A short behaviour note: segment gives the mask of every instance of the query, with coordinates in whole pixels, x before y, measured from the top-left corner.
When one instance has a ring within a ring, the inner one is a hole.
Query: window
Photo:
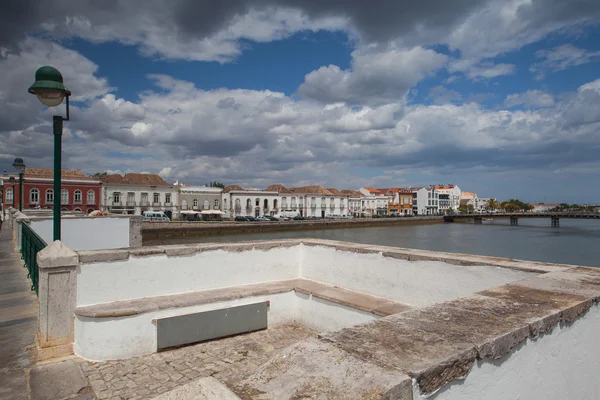
[[[242,212],[241,211],[241,203],[240,199],[235,199],[235,209],[236,213]]]
[[[74,204],[81,204],[82,200],[82,194],[81,190],[76,190],[74,193]],[[120,192],[119,194],[119,202],[120,200]]]
[[[61,204],[65,205],[69,203],[69,195],[68,190],[64,189],[62,189],[61,192]]]
[[[198,199],[193,199],[193,207],[198,207]]]
[[[6,202],[8,203],[13,201],[13,190],[14,189],[10,188],[6,190]]]
[[[260,207],[260,200],[261,199],[257,198],[255,200],[255,205],[256,207]]]
[[[154,193],[153,196],[153,202],[156,203],[160,203],[160,193]]]
[[[53,189],[47,189],[45,193],[45,203],[50,204],[54,202],[54,194]]]
[[[216,199],[214,201],[214,209],[219,209],[219,201],[220,200]]]
[[[171,203],[171,193],[166,193],[165,196],[165,203]]]
[[[204,200],[203,203],[203,209],[205,209],[205,210],[210,208],[210,202],[208,200]]]
[[[224,210],[227,210],[227,199],[224,199],[223,202],[223,206]]]
[[[292,197],[291,200],[291,204],[292,208],[295,208],[297,206],[296,202],[296,198],[294,197]]]
[[[113,195],[113,203],[120,203],[121,201],[121,193],[119,192],[114,192]],[[76,191],[75,194],[75,203],[77,203],[77,192],[79,191]]]
[[[95,192],[92,190],[88,190],[87,195],[87,204],[90,205],[95,204]]]
[[[288,198],[284,197],[282,199],[282,207],[283,209],[287,209],[287,199]]]
[[[130,203],[128,204],[133,205],[135,202],[135,192],[128,192],[127,195],[127,203]]]
[[[30,194],[30,203],[39,203],[39,190],[37,189],[31,189]]]
[[[428,198],[431,198],[431,192],[428,192]]]
[[[141,205],[148,205],[148,193],[141,193]]]
[[[181,204],[181,208],[185,210],[188,207],[187,202],[186,200],[182,200]]]

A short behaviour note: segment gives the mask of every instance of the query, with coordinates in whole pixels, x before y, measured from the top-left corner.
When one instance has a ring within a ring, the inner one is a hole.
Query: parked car
[[[265,218],[269,219],[271,221],[279,221],[279,218],[278,218],[274,216],[265,216]]]
[[[260,217],[256,217],[254,220],[258,222],[268,222],[272,221],[268,218],[264,216],[258,216]]]
[[[166,222],[170,221],[169,217],[163,212],[161,211],[144,211],[142,215],[144,221],[162,222]]]
[[[246,222],[248,221],[247,217],[241,216],[236,216],[235,219],[236,222]]]
[[[247,216],[245,217],[247,221],[253,222],[256,221],[256,218],[251,216]]]
[[[304,220],[305,218],[299,215],[297,215],[293,217],[293,220]]]

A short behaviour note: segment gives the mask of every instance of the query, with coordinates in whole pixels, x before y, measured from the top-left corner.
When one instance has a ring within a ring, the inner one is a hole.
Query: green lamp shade
[[[24,162],[22,158],[15,158],[15,159],[12,165],[14,167],[18,170],[22,170],[26,167],[25,166]]]
[[[28,89],[29,93],[37,95],[38,98],[41,103],[49,107],[57,106],[61,104],[65,96],[70,96],[71,92],[63,85],[63,78],[60,72],[56,69],[50,66],[42,66],[35,72],[35,81]]]

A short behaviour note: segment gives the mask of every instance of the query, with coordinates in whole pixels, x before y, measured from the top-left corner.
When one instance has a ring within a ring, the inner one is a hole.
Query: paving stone
[[[33,368],[30,373],[31,400],[54,400],[76,395],[89,385],[76,363],[71,360],[43,365]]]

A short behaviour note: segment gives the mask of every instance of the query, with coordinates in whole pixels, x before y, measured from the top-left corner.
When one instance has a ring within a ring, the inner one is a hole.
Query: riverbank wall
[[[314,220],[267,222],[213,222],[209,223],[201,222],[143,222],[142,229],[143,242],[153,242],[166,239],[182,237],[200,237],[269,232],[303,230],[328,229],[339,229],[373,227],[407,225],[443,223],[443,216],[425,216],[421,217],[411,217],[337,220]]]

